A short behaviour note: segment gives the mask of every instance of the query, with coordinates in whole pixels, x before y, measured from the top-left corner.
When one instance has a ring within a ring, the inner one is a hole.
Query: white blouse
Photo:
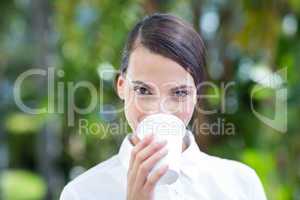
[[[189,147],[182,153],[181,160],[180,175],[176,182],[170,185],[157,185],[154,191],[154,200],[219,200],[267,200],[261,183],[255,171],[246,165],[239,162],[221,158],[209,155],[201,151],[196,144],[194,136],[190,130],[187,129],[185,141]],[[118,154],[92,168],[75,179],[65,186],[61,195],[60,200],[126,200],[127,178],[127,171],[129,166],[130,154],[133,147],[129,140],[130,134],[124,138],[118,153]]]

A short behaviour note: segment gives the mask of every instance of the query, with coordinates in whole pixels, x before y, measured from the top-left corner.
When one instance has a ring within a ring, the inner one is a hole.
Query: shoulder
[[[67,184],[62,191],[60,199],[62,200],[77,199],[91,199],[87,196],[92,195],[98,194],[104,196],[106,191],[106,193],[111,190],[112,186],[117,190],[117,187],[122,185],[122,178],[124,178],[124,171],[118,158],[116,154],[114,156],[100,163],[82,174]]]
[[[116,155],[106,160],[91,168],[82,174],[77,177],[68,184],[70,185],[74,185],[88,181],[89,182],[106,175],[119,167],[119,161]]]
[[[212,169],[217,173],[221,173],[225,176],[229,176],[242,182],[249,182],[253,176],[257,176],[255,171],[253,168],[246,164],[239,161],[228,159],[210,155],[207,155],[207,159],[211,168]]]
[[[207,155],[207,159],[210,167],[211,173],[216,177],[218,177],[218,180],[223,183],[227,187],[231,187],[236,190],[238,188],[242,193],[247,194],[251,197],[253,197],[249,199],[255,199],[264,200],[266,199],[263,187],[259,178],[255,170],[251,167],[246,164],[239,161],[232,160],[209,155]],[[230,189],[232,188],[227,188]]]
[[[202,157],[205,162],[214,170],[218,169],[222,169],[223,173],[225,171],[233,171],[236,173],[251,174],[255,173],[254,169],[252,168],[248,165],[239,161],[228,159],[202,152]]]

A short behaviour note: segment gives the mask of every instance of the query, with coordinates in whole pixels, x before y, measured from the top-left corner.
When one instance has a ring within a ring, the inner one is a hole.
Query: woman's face
[[[126,74],[123,76],[119,76],[117,83],[117,88],[119,97],[124,100],[125,116],[133,132],[135,132],[137,125],[148,115],[156,113],[166,113],[175,115],[182,120],[185,124],[187,126],[192,116],[196,103],[196,87],[192,76],[180,65],[170,59],[157,54],[152,53],[147,49],[142,46],[139,46],[131,53],[128,68]]]

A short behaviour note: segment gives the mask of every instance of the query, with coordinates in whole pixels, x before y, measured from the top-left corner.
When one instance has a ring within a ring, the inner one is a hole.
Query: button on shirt
[[[196,144],[194,136],[190,130],[187,130],[183,141],[189,146],[181,153],[181,158],[180,173],[179,177],[175,183],[168,185],[156,185],[154,192],[154,199],[157,200],[221,200],[267,200],[261,183],[257,175],[253,169],[242,163],[209,155],[201,151]],[[129,139],[132,134],[128,134],[124,139],[120,147],[118,154],[92,168],[75,179],[65,186],[59,200],[125,200],[127,189],[127,174],[131,152],[133,146]]]

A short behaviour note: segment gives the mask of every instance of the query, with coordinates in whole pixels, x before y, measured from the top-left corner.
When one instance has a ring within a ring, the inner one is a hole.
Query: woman
[[[196,107],[200,90],[199,86],[203,80],[203,71],[205,64],[205,47],[198,33],[193,29],[191,25],[170,14],[155,14],[144,18],[130,32],[124,51],[120,75],[116,79],[116,87],[119,97],[124,101],[125,115],[133,133],[126,136],[122,143],[118,154],[89,170],[74,180],[65,187],[61,196],[61,200],[78,199],[87,200],[100,199],[111,200],[124,199],[131,200],[178,199],[199,200],[209,199],[224,200],[245,199],[262,200],[266,199],[262,186],[254,170],[241,163],[208,155],[200,151],[190,130],[187,130],[183,142],[180,171],[180,175],[177,181],[170,185],[156,185],[157,181],[167,172],[168,166],[163,166],[148,178],[149,171],[167,152],[165,147],[166,142],[157,143],[152,135],[141,140],[137,138],[135,131],[139,122],[150,114],[162,112],[170,113],[176,115],[188,126]]]

